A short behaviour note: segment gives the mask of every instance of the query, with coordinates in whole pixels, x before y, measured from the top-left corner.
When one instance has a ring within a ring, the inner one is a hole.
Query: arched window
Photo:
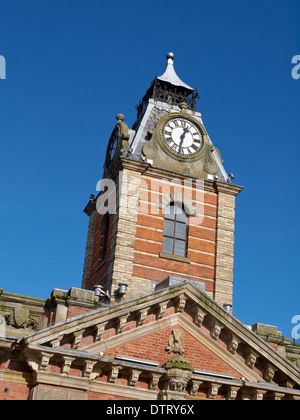
[[[174,202],[169,204],[166,208],[165,213],[164,229],[163,238],[163,252],[170,254],[177,255],[182,257],[186,257],[187,245],[187,231],[188,217],[183,208],[182,204],[174,203]]]

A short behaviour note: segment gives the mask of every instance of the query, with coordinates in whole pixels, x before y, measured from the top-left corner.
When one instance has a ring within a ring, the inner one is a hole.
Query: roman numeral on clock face
[[[170,134],[166,134],[165,137],[165,138],[168,143],[172,142],[173,144],[173,142],[172,138]]]
[[[191,122],[184,118],[175,117],[168,120],[164,128],[163,134],[164,140],[169,149],[170,149],[174,152],[183,156],[188,156],[195,155],[202,148],[201,145],[203,138],[196,126]]]
[[[194,143],[190,146],[190,148],[189,149],[193,151],[190,153],[194,153],[198,148],[200,146]]]

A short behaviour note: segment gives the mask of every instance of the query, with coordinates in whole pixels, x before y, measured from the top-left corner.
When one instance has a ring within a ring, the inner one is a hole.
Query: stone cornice
[[[92,197],[91,197],[88,203],[84,209],[85,210],[83,210],[85,214],[86,214],[90,217],[92,214],[96,209],[96,200]]]
[[[46,301],[45,299],[31,297],[17,294],[15,294],[3,291],[3,289],[0,289],[2,291],[0,294],[0,301],[2,301],[12,303],[16,303],[27,304],[27,305],[43,307]]]
[[[281,354],[273,349],[273,348],[258,335],[251,331],[236,318],[226,311],[213,300],[198,289],[193,291],[193,295],[201,296],[201,308],[207,310],[207,312],[213,314],[214,317],[241,340],[245,343],[249,343],[250,346],[262,356],[267,358],[275,364],[279,364],[284,368],[284,372],[289,375],[292,375],[294,380],[300,385],[300,372],[293,363],[292,363]],[[187,288],[194,287],[190,284],[187,284]],[[298,374],[294,372],[298,370]],[[189,296],[188,291],[187,294]]]
[[[23,351],[27,362],[33,371],[33,375],[28,375],[27,382],[32,385],[43,384],[81,390],[87,392],[95,392],[103,394],[132,398],[134,392],[134,399],[156,400],[158,395],[157,385],[160,379],[166,383],[169,374],[167,369],[148,366],[101,356],[92,355],[82,351],[76,351],[68,349],[53,349],[41,346],[30,346]],[[186,388],[181,391],[181,399],[194,398],[199,388],[206,389],[208,399],[215,399],[220,387],[226,390],[226,399],[236,399],[238,392],[247,399],[250,395],[252,399],[261,399],[267,391],[272,399],[300,399],[300,391],[282,387],[269,383],[244,379],[238,380],[227,378],[222,378],[212,372],[201,372],[200,374],[192,373],[185,384]],[[59,357],[62,361],[62,373],[56,373],[46,370],[52,357]],[[69,373],[71,365],[75,360],[84,367],[82,376],[74,376]],[[147,389],[138,388],[138,378],[142,372],[149,378],[153,378]],[[128,380],[127,385],[118,383],[118,372],[122,372]],[[102,371],[109,373],[105,382],[96,380]],[[182,317],[184,324],[191,321]],[[175,375],[181,375],[180,368]]]
[[[155,167],[148,163],[134,160],[129,158],[121,157],[116,165],[110,175],[112,180],[118,180],[119,172],[125,169],[138,172],[143,175],[146,175],[150,177],[172,181],[174,179],[183,181],[189,179],[193,181],[202,180],[204,183],[204,189],[207,191],[216,192],[220,191],[225,192],[232,195],[236,195],[243,190],[243,187],[236,185],[218,181],[212,181],[203,179],[193,176],[187,174],[183,174],[179,172],[169,170]]]
[[[237,195],[243,190],[243,187],[236,185],[218,181],[216,181],[214,182],[216,190],[218,193],[221,192],[232,195],[236,196]]]
[[[97,328],[98,332],[96,342],[83,349],[94,354],[116,346],[124,342],[125,337],[128,342],[148,333],[158,331],[169,326],[174,326],[179,322],[181,311],[188,311],[189,315],[193,317],[193,323],[189,321],[195,330],[199,330],[199,334],[204,334],[209,345],[219,351],[213,344],[217,342],[221,332],[228,342],[228,362],[237,364],[237,371],[245,370],[245,376],[255,381],[259,379],[252,369],[258,359],[265,361],[264,374],[269,378],[271,373],[270,366],[274,366],[296,384],[300,384],[299,370],[292,364],[257,335],[251,331],[202,292],[189,283],[182,283],[176,286],[150,294],[139,299],[135,299],[107,308],[103,308],[69,320],[27,336],[18,341],[22,345],[42,345],[51,343],[58,348],[63,336],[74,334],[77,338],[77,346],[80,342],[80,338],[88,328]],[[101,337],[108,323],[115,328],[115,334],[102,342]],[[238,345],[248,363],[242,366],[235,356]],[[130,315],[131,321],[136,316],[136,327],[124,333],[124,328]],[[156,313],[156,320],[151,323],[143,324],[147,313]],[[170,305],[175,307],[175,314],[164,317],[164,313]],[[203,323],[210,332],[205,334],[200,328]],[[249,354],[257,355],[250,363]],[[184,300],[184,305],[179,304]]]
[[[169,181],[175,180],[179,180],[183,182],[187,179],[193,181],[193,188],[198,188],[196,181],[204,181],[200,188],[204,188],[205,191],[216,193],[221,192],[236,196],[243,190],[243,187],[236,185],[218,181],[212,181],[199,178],[185,174],[155,167],[148,163],[134,160],[129,158],[121,157],[108,175],[118,186],[119,171],[125,170],[129,170],[157,179],[161,179]],[[89,216],[96,210],[96,201],[101,192],[94,198],[91,198],[83,211]]]
[[[144,308],[147,308],[165,301],[166,294],[169,299],[177,296],[178,290],[182,290],[182,285],[166,290],[160,291],[135,299],[105,308],[101,308],[96,310],[65,321],[32,334],[30,334],[19,341],[28,344],[37,340],[50,339],[60,333],[70,333],[78,329],[78,324],[80,324],[81,328],[87,328],[96,323],[101,319],[101,323],[107,322],[112,318],[119,318],[129,314],[133,311],[132,307],[138,305],[140,311]]]

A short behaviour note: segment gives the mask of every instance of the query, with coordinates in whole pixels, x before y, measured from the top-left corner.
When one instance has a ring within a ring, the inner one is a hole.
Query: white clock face
[[[167,120],[163,127],[163,139],[168,148],[174,152],[179,155],[188,157],[196,155],[203,147],[203,136],[195,124],[194,124],[187,119],[179,117],[174,117]]]

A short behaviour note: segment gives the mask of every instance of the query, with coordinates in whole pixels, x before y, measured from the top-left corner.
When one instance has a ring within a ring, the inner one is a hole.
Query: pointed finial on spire
[[[173,64],[174,58],[174,53],[170,52],[169,52],[166,57],[167,59],[167,63],[165,71],[163,75],[157,78],[159,80],[173,84],[171,85],[182,87],[191,91],[194,91],[194,89],[188,85],[183,82],[177,75],[174,69],[174,62]]]

